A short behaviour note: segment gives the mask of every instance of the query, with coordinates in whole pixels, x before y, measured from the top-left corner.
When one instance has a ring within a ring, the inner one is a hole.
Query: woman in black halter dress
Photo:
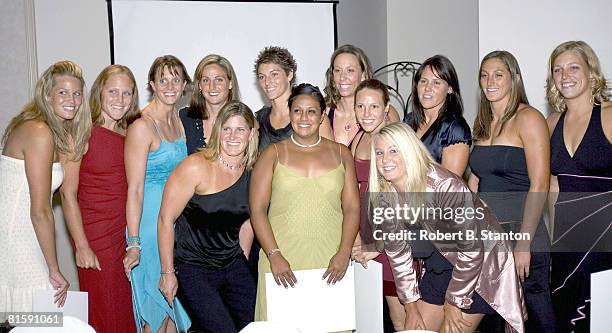
[[[547,86],[548,100],[555,110],[548,120],[551,136],[551,195],[554,206],[554,222],[551,290],[555,307],[558,332],[590,332],[591,273],[612,269],[612,189],[612,106],[605,94],[605,80],[600,70],[599,61],[593,50],[583,41],[570,41],[559,45],[550,56]]]

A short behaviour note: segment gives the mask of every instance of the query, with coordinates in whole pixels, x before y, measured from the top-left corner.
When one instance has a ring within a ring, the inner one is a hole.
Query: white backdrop
[[[333,3],[294,3],[178,1],[112,0],[112,21],[114,36],[114,62],[130,67],[136,77],[140,94],[140,106],[144,108],[150,95],[146,91],[147,72],[154,59],[160,55],[171,54],[177,56],[185,65],[191,78],[199,61],[208,54],[215,53],[226,57],[233,65],[238,79],[242,100],[256,112],[265,102],[254,75],[254,62],[259,51],[268,46],[283,46],[291,52],[298,64],[297,82],[308,82],[319,86],[322,91],[324,84],[324,74],[329,62],[329,58],[334,49],[334,24]]]
[[[609,26],[612,4],[609,0],[592,0],[579,3],[573,0],[537,0],[493,1],[479,0],[479,61],[488,53],[494,50],[507,50],[516,57],[522,70],[526,91],[531,105],[547,115],[550,110],[546,100],[545,89],[548,59],[554,48],[561,43],[570,40],[582,40],[588,43],[598,55],[606,80],[612,80],[612,31]],[[474,73],[473,78],[476,83],[478,73]]]

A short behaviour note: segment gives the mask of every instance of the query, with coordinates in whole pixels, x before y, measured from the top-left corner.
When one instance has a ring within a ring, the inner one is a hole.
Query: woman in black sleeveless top
[[[551,201],[551,218],[554,222],[551,290],[554,302],[558,332],[588,332],[590,328],[590,302],[592,291],[590,287],[591,273],[612,269],[612,232],[611,228],[612,198],[612,106],[605,93],[606,82],[601,72],[598,58],[590,46],[581,41],[569,41],[558,46],[550,55],[547,83],[547,97],[555,112],[549,116],[548,122],[551,134]]]
[[[472,171],[469,181],[470,190],[478,193],[493,210],[498,220],[509,235],[528,235],[522,238],[513,236],[515,264],[522,284],[528,315],[526,332],[554,332],[554,318],[549,286],[550,245],[547,231],[542,219],[542,213],[546,200],[550,179],[549,164],[550,150],[545,119],[539,111],[529,106],[522,80],[521,72],[516,58],[507,51],[494,51],[484,56],[480,68],[480,107],[474,126],[474,147],[469,160]],[[498,316],[487,316],[479,327],[484,332],[504,332],[502,321]]]
[[[251,110],[241,102],[231,101],[221,110],[212,131],[211,141],[205,150],[191,155],[180,164],[171,175],[165,187],[159,218],[159,247],[162,273],[160,289],[170,305],[179,287],[179,297],[186,306],[190,316],[199,328],[207,332],[237,332],[253,320],[256,290],[254,281],[247,264],[247,258],[253,238],[253,232],[249,222],[248,187],[251,169],[257,154],[257,134],[255,130],[255,120]]]

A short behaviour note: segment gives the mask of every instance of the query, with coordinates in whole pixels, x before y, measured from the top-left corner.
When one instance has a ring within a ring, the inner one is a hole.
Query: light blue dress
[[[141,251],[140,262],[132,271],[132,288],[135,320],[139,329],[144,323],[149,324],[152,332],[157,332],[166,316],[170,317],[176,324],[180,332],[185,332],[190,327],[191,323],[186,311],[176,298],[174,302],[174,308],[170,308],[159,288],[161,266],[159,257],[157,232],[158,216],[161,205],[162,195],[164,186],[170,174],[174,169],[187,155],[186,140],[182,137],[172,142],[162,139],[159,148],[155,151],[149,153],[147,158],[142,211],[139,233],[141,240]],[[154,121],[158,135],[161,134]]]

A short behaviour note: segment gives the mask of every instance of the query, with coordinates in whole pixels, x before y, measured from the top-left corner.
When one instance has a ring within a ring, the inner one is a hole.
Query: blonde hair
[[[45,122],[52,132],[56,152],[71,155],[72,160],[79,160],[85,152],[89,138],[91,129],[91,114],[85,94],[86,90],[81,68],[75,62],[64,60],[66,61],[60,61],[50,66],[42,75],[36,83],[34,98],[26,104],[20,113],[12,119],[5,131],[2,141],[4,146],[11,133],[19,126],[27,121],[33,120],[37,120]],[[69,76],[79,80],[82,90],[82,103],[76,111],[74,119],[64,121],[57,116],[53,110],[52,106],[48,100],[59,76]]]
[[[218,159],[221,149],[221,135],[222,127],[228,119],[234,116],[239,116],[245,119],[251,131],[247,150],[241,162],[246,166],[246,170],[250,170],[255,162],[258,152],[258,131],[255,129],[256,123],[253,113],[247,105],[239,101],[230,101],[220,110],[212,130],[210,142],[207,147],[203,149],[205,158],[210,161]]]
[[[104,124],[104,118],[102,114],[103,111],[102,98],[103,89],[107,81],[114,75],[124,75],[128,77],[132,84],[132,99],[128,110],[117,123],[117,126],[122,129],[126,129],[129,124],[139,117],[140,113],[138,102],[139,97],[137,88],[135,78],[131,70],[127,67],[122,65],[115,64],[105,67],[100,73],[94,82],[91,89],[89,102],[92,120],[94,126]]]
[[[529,104],[523,83],[521,71],[516,58],[509,52],[501,50],[491,52],[484,57],[481,62],[479,72],[479,78],[483,66],[486,61],[492,59],[498,59],[503,62],[510,74],[511,84],[508,103],[504,112],[501,122],[500,132],[503,131],[504,126],[508,120],[512,118],[516,113],[521,103],[524,104]],[[491,105],[484,92],[482,87],[480,87],[480,100],[478,113],[474,123],[473,136],[474,140],[484,140],[492,136],[491,129],[491,124],[493,120],[493,114]]]
[[[567,51],[573,51],[580,56],[587,66],[589,72],[591,85],[591,95],[595,103],[600,103],[608,101],[606,93],[607,86],[606,81],[601,70],[600,62],[595,52],[588,44],[583,41],[567,41],[557,46],[551,54],[548,63],[548,71],[546,83],[546,91],[549,104],[553,107],[554,111],[562,113],[567,110],[565,100],[555,85],[552,73],[555,60],[558,56]]]

